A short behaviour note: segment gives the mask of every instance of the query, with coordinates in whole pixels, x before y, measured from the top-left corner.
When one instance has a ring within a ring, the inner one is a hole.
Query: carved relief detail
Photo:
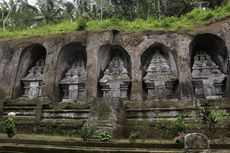
[[[22,97],[29,98],[29,99],[38,98],[42,96],[42,91],[43,73],[45,64],[45,60],[38,60],[36,63],[36,65],[30,69],[28,74],[23,78],[21,80],[24,85],[25,92],[24,93]]]
[[[124,64],[120,57],[114,57],[107,68],[104,72],[104,76],[99,81],[103,91],[103,97],[118,97],[126,99],[128,96],[128,90],[131,80],[128,74],[128,72],[124,65]]]
[[[226,75],[220,71],[219,67],[215,64],[209,55],[204,51],[200,51],[198,52],[197,52],[194,58],[194,63],[192,69],[192,76],[194,88],[195,97],[201,98],[211,96],[222,96],[223,94],[223,89],[222,91],[223,86],[223,82],[226,77]]]
[[[84,101],[85,97],[85,89],[86,71],[85,66],[83,61],[76,61],[72,66],[67,72],[65,75],[65,76],[59,83],[62,87],[63,88],[64,96],[62,100],[63,101]]]
[[[165,57],[158,52],[160,51],[156,51],[156,52],[153,56],[147,69],[147,72],[143,79],[144,82],[146,86],[147,92],[147,98],[150,99],[169,98],[173,98],[174,94],[174,90],[175,84],[177,80],[176,74],[172,72],[170,65]]]

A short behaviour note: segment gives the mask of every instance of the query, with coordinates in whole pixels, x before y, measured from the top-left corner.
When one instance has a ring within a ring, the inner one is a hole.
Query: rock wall
[[[129,72],[131,83],[128,96],[129,100],[143,100],[146,96],[144,90],[143,75],[143,63],[151,54],[144,54],[148,51],[152,52],[155,47],[162,49],[166,48],[167,52],[170,65],[175,72],[177,72],[178,82],[174,90],[175,99],[190,99],[194,98],[194,91],[192,75],[191,75],[193,59],[195,52],[200,49],[208,49],[208,53],[223,73],[226,73],[226,79],[223,83],[225,97],[229,97],[229,67],[230,37],[229,18],[225,21],[220,23],[218,27],[215,23],[205,27],[191,31],[167,32],[155,31],[127,33],[119,32],[115,30],[111,31],[84,32],[51,36],[24,38],[20,39],[4,40],[0,41],[0,86],[7,94],[9,98],[16,99],[22,95],[23,85],[20,79],[31,65],[27,63],[33,63],[33,59],[38,58],[40,54],[39,46],[44,49],[46,53],[42,93],[42,97],[54,102],[61,101],[62,92],[58,82],[64,77],[67,70],[71,67],[72,57],[78,56],[78,53],[83,51],[86,56],[85,64],[86,68],[85,101],[90,101],[95,97],[100,97],[101,89],[99,83],[102,74],[111,59],[109,51],[112,47],[121,51],[124,58],[124,64]],[[30,52],[32,46],[36,48],[33,52]],[[34,55],[25,55],[25,53],[34,53]]]

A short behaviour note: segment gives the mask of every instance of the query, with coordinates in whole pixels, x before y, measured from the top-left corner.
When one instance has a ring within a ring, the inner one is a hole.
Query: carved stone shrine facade
[[[0,86],[4,91],[8,97],[13,99],[22,98],[32,99],[36,98],[47,99],[52,102],[89,102],[98,97],[118,97],[130,101],[156,100],[167,99],[178,100],[182,99],[207,98],[230,98],[229,57],[229,45],[230,40],[229,33],[224,33],[222,28],[213,32],[200,33],[188,35],[175,32],[167,33],[127,33],[112,31],[105,31],[92,33],[66,34],[45,39],[38,37],[29,39],[15,40],[0,43]]]
[[[128,97],[128,88],[130,84],[131,80],[129,76],[128,77],[128,72],[126,68],[125,69],[124,64],[120,57],[114,57],[107,68],[106,69],[103,76],[100,80],[100,85],[102,86],[103,96],[108,98],[111,97],[119,97],[125,99],[129,98]]]
[[[25,91],[23,95],[21,96],[24,98],[30,98],[28,99],[38,98],[42,96],[42,89],[43,77],[45,62],[45,60],[39,60],[35,63],[37,64],[30,69],[28,74],[20,80],[23,82],[24,86],[24,91]]]
[[[158,50],[153,56],[147,69],[147,72],[143,80],[146,86],[147,92],[147,98],[150,99],[169,98],[173,98],[175,85],[176,84],[177,78],[176,74],[172,72],[171,66],[169,65],[169,61],[162,55],[161,55]]]
[[[210,56],[204,51],[198,51],[195,56],[194,59],[194,63],[192,69],[192,75],[194,90],[195,96],[199,98],[207,97],[212,96],[223,96],[223,82],[226,77],[226,74],[223,73],[216,64],[217,63],[214,63]]]

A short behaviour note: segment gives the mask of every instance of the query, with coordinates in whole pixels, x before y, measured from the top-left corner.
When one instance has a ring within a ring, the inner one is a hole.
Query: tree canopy
[[[160,20],[165,17],[170,16],[174,16],[178,17],[185,14],[189,12],[195,8],[214,8],[221,5],[228,0],[32,0],[36,2],[32,4],[27,1],[29,0],[0,0],[0,14],[1,16],[0,20],[1,28],[3,31],[15,29],[21,29],[31,27],[37,27],[44,24],[57,23],[67,21],[71,21],[76,20],[82,17],[85,17],[93,19],[101,19],[101,20],[110,18],[115,17],[119,19],[131,20],[140,19],[156,18],[156,19]]]

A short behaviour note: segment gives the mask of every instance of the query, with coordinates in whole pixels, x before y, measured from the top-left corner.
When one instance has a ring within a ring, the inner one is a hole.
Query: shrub
[[[130,143],[135,143],[137,139],[138,139],[140,134],[138,133],[140,132],[131,132],[129,136],[129,139]]]
[[[99,135],[100,141],[102,141],[106,142],[112,139],[112,133],[106,130],[102,131]]]
[[[215,107],[214,110],[210,110],[209,108],[204,108],[201,112],[201,117],[200,115],[203,124],[209,125],[208,126],[208,128],[207,128],[212,141],[214,140],[214,135],[216,131],[215,130],[217,124],[222,122],[225,118],[227,115],[224,111],[219,109],[219,107]]]
[[[84,124],[80,132],[80,135],[83,140],[83,141],[87,141],[91,139],[92,139],[94,133],[96,129],[94,125],[92,126],[85,124]]]
[[[78,26],[77,30],[80,31],[86,30],[87,26],[87,23],[89,19],[87,18],[89,17],[85,17],[83,16],[79,18],[78,21]]]
[[[16,133],[16,129],[15,125],[14,120],[12,117],[8,117],[3,124],[4,124],[3,127],[4,132],[6,132],[6,133],[8,137],[8,138],[12,138]]]
[[[3,120],[0,120],[0,133],[3,133],[4,131],[4,124]]]
[[[150,129],[149,121],[147,119],[143,119],[142,121],[138,123],[137,128],[136,132],[137,130],[140,134],[139,137],[142,141],[143,143],[149,135],[149,127]]]
[[[179,133],[186,132],[186,130],[188,127],[187,122],[186,124],[184,116],[180,115],[174,120],[170,121],[169,121],[166,123],[167,131],[173,135],[173,136],[177,136]]]
[[[220,110],[219,107],[215,107],[213,111],[212,109],[212,111],[207,108],[204,108],[201,113],[202,121],[205,124],[215,124],[220,122],[224,120],[225,113],[223,112],[225,111]]]
[[[121,19],[117,18],[119,17],[114,16],[111,18],[110,19],[111,24],[115,26],[119,26]]]

